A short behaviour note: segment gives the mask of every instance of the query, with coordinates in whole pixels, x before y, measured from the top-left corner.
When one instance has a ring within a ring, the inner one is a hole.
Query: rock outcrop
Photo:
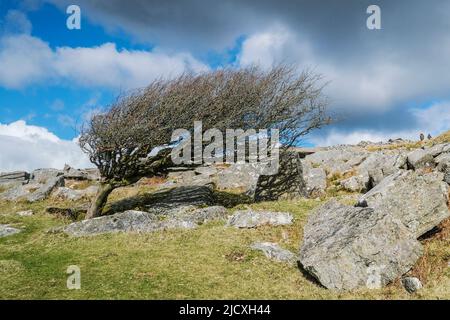
[[[381,183],[360,198],[357,206],[374,208],[377,211],[381,211],[401,221],[417,238],[432,229],[445,219],[450,217],[450,213],[447,206],[448,198],[448,186],[443,181],[443,174],[436,172],[423,174],[412,171],[401,170],[384,179]]]
[[[311,215],[304,229],[304,238],[299,257],[299,261],[302,267],[328,289],[337,290],[352,290],[367,287],[382,287],[408,271],[416,262],[422,253],[421,245],[410,231],[399,221],[385,211],[379,211],[369,208],[346,206],[339,203],[335,200],[331,200]]]

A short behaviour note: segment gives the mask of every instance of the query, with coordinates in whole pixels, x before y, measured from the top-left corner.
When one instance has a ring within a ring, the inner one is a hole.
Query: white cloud
[[[77,144],[76,139],[72,140],[62,140],[45,128],[31,125],[27,125],[25,121],[20,120],[9,124],[0,124],[0,172],[4,172],[18,170],[24,170],[31,171],[38,168],[53,168],[62,169],[66,163],[77,168],[93,167],[87,157],[81,150]]]
[[[326,81],[331,81],[326,89],[326,93],[331,99],[333,106],[337,106],[343,110],[350,110],[356,107],[366,110],[386,111],[394,107],[398,104],[413,99],[448,94],[448,89],[450,85],[450,72],[447,55],[443,54],[442,50],[435,53],[434,61],[421,61],[404,59],[404,57],[391,52],[382,51],[375,48],[363,59],[356,60],[349,64],[321,55],[314,50],[313,42],[303,35],[293,32],[286,27],[278,24],[258,33],[252,35],[243,42],[242,50],[239,56],[238,63],[243,66],[254,64],[259,64],[264,67],[269,67],[277,63],[287,63],[298,65],[300,69],[311,68],[324,76]],[[445,43],[441,43],[440,48],[447,47]]]
[[[330,146],[340,144],[356,144],[361,141],[369,141],[374,142],[387,141],[390,139],[400,138],[414,140],[419,140],[419,133],[430,134],[436,136],[450,129],[450,101],[436,103],[424,109],[413,109],[409,110],[415,120],[408,130],[386,131],[379,131],[372,129],[361,130],[356,130],[349,132],[337,129],[328,130],[324,136],[316,135],[310,138],[310,142],[320,146]]]
[[[46,82],[73,84],[81,86],[93,86],[119,88],[123,90],[146,86],[154,79],[162,77],[172,77],[187,71],[197,72],[207,70],[208,67],[194,58],[188,53],[167,54],[158,49],[151,51],[118,49],[114,43],[107,43],[93,48],[80,47],[76,48],[66,47],[60,47],[53,49],[45,42],[38,38],[25,34],[9,34],[0,38],[0,85],[9,88],[20,89],[32,84],[38,84]]]

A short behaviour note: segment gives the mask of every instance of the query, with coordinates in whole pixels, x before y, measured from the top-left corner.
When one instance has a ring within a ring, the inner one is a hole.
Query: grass
[[[250,208],[292,212],[296,222],[290,226],[261,228],[249,230],[240,230],[225,227],[223,222],[208,223],[193,230],[175,230],[146,234],[112,234],[86,238],[72,238],[62,234],[47,233],[48,229],[69,223],[69,221],[46,214],[45,207],[49,205],[63,206],[68,204],[47,201],[35,204],[19,203],[0,203],[0,222],[24,229],[22,233],[0,239],[0,299],[342,299],[371,299],[450,298],[450,274],[448,268],[441,268],[439,274],[425,266],[425,260],[430,266],[442,265],[450,256],[450,243],[448,237],[436,237],[426,240],[426,258],[421,262],[424,266],[417,269],[426,280],[425,288],[418,295],[408,295],[397,282],[381,290],[364,290],[352,293],[336,293],[325,289],[308,280],[296,267],[270,261],[260,253],[249,249],[249,245],[255,241],[267,241],[276,242],[286,249],[297,251],[302,237],[302,229],[311,210],[322,202],[318,200],[287,200],[283,201],[236,205],[234,209]],[[70,290],[66,289],[67,269],[72,264],[81,268],[81,290]],[[30,217],[18,217],[15,212],[31,208],[36,214]]]

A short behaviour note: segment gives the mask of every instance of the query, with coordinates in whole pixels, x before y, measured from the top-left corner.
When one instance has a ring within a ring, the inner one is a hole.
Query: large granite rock
[[[107,233],[128,232],[141,232],[145,233],[158,231],[168,229],[174,229],[178,228],[185,229],[195,228],[200,224],[210,221],[224,219],[227,212],[225,208],[221,207],[211,207],[191,210],[181,210],[180,212],[162,216],[157,214],[139,211],[127,211],[109,216],[106,216],[73,223],[63,228],[62,231],[72,236],[78,237],[83,236],[90,236]]]
[[[222,169],[217,173],[217,177],[213,180],[219,190],[232,189],[241,189],[245,192],[250,190],[254,190],[261,173],[263,165],[259,163],[236,163]]]
[[[410,168],[415,170],[426,167],[434,167],[436,164],[436,160],[435,158],[439,157],[443,153],[450,152],[450,143],[445,144],[440,144],[427,148],[414,150],[408,154],[408,164]]]
[[[238,228],[254,228],[265,225],[277,226],[282,225],[288,225],[292,223],[293,219],[292,215],[290,213],[282,212],[260,211],[245,210],[237,211],[228,219],[227,226],[232,226]]]
[[[295,152],[287,152],[280,155],[280,160],[277,173],[270,175],[259,175],[254,191],[251,195],[255,201],[270,201],[277,200],[281,198],[294,198],[307,196],[306,184],[303,171],[303,165],[299,154]],[[320,183],[315,181],[319,180],[314,177],[315,185],[319,187]]]
[[[40,169],[34,170],[31,174],[32,179],[35,183],[39,183],[44,184],[51,180],[64,175],[63,171],[51,168],[42,168],[44,169]]]
[[[374,152],[367,156],[367,158],[358,165],[347,172],[355,174],[347,179],[343,179],[340,183],[346,190],[354,192],[366,192],[378,184],[387,176],[397,171],[401,168],[406,167],[406,155],[403,154],[397,151],[382,151],[378,152]]]
[[[448,184],[450,185],[450,152],[445,152],[447,153],[442,153],[442,154],[435,158],[435,160],[437,164],[437,170],[443,173],[444,175],[444,181]]]
[[[31,175],[32,179],[26,184],[21,184],[11,188],[0,194],[0,200],[13,201],[22,200],[22,199],[30,202],[34,202],[46,199],[55,188],[64,186],[65,182],[61,172],[53,169],[40,169],[35,171]]]
[[[360,198],[358,202],[358,206],[363,207],[369,207],[398,219],[417,237],[419,237],[436,226],[450,215],[447,205],[448,197],[448,187],[443,181],[443,174],[435,172],[431,173],[420,173],[412,171],[401,170],[387,177],[378,185]]]
[[[21,230],[11,227],[7,225],[0,224],[0,238],[3,237],[9,236],[17,233],[21,232]]]
[[[332,200],[316,210],[310,217],[304,229],[304,238],[300,250],[299,261],[303,269],[319,281],[326,288],[334,290],[352,290],[365,287],[374,288],[382,287],[410,270],[422,253],[422,247],[413,234],[399,221],[385,211],[379,211],[369,208],[346,206],[339,203],[335,200]]]

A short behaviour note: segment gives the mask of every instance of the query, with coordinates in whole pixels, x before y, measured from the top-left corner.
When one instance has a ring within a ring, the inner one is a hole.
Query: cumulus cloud
[[[53,50],[47,43],[38,38],[25,34],[9,34],[0,38],[0,85],[9,88],[19,89],[32,84],[39,84],[43,82],[63,83],[81,86],[95,86],[126,89],[130,89],[145,86],[154,79],[161,77],[172,77],[187,71],[200,72],[208,69],[207,66],[197,60],[189,53],[166,54],[159,49],[152,51],[118,49],[114,43],[106,43],[100,46],[87,48],[81,47],[76,48],[64,47],[59,47]]]
[[[332,128],[321,133],[312,136],[309,141],[314,144],[322,146],[329,146],[341,144],[355,144],[361,141],[381,142],[385,142],[391,139],[400,138],[414,140],[418,140],[420,132],[429,135],[436,136],[450,129],[450,101],[435,103],[424,109],[413,108],[405,112],[405,119],[411,119],[410,125],[397,130],[395,128],[390,130],[364,129],[357,129],[353,130],[346,128]]]
[[[374,63],[361,61],[355,61],[352,65],[344,64],[337,64],[329,60],[314,50],[314,46],[306,36],[296,33],[284,26],[278,24],[247,38],[243,43],[241,52],[238,58],[239,64],[243,66],[255,64],[264,67],[269,67],[278,63],[287,63],[297,65],[301,68],[310,68],[324,76],[325,80],[329,81],[326,91],[333,104],[342,110],[348,110],[357,107],[367,110],[385,110],[395,107],[398,102],[425,96],[431,92],[442,94],[446,94],[450,81],[450,69],[445,73],[441,73],[442,69],[449,69],[449,64],[445,64],[446,56],[438,57],[442,64],[428,65],[414,61],[403,61],[403,57],[392,55],[385,55]],[[431,77],[431,73],[440,74],[439,77]],[[430,77],[423,77],[424,73]]]
[[[36,126],[29,125],[24,121],[20,120],[9,124],[0,124],[0,172],[4,172],[18,170],[26,170],[31,171],[38,168],[55,168],[62,169],[66,163],[77,168],[82,168],[93,167],[87,157],[81,150],[77,144],[76,139],[72,140],[62,140],[45,128]]]

